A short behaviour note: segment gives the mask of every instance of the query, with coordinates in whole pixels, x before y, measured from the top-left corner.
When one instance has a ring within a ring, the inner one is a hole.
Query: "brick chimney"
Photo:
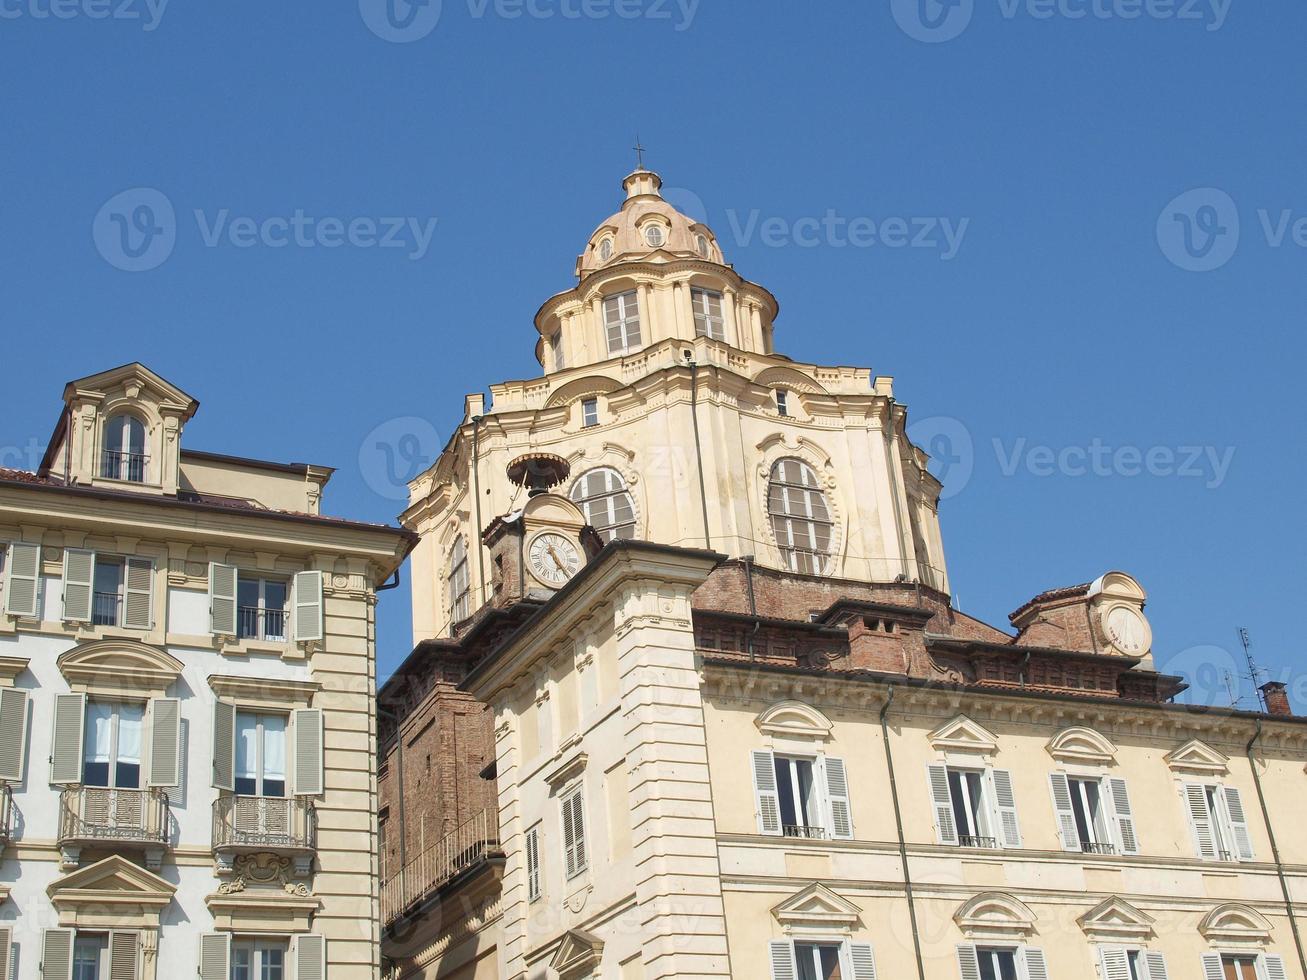
[[[1292,716],[1293,712],[1287,692],[1285,683],[1272,681],[1264,684],[1260,689],[1264,696],[1268,714],[1275,716]]]

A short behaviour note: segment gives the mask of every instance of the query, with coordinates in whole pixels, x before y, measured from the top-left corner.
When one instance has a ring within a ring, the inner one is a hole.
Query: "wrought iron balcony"
[[[1080,847],[1082,852],[1087,854],[1106,855],[1116,855],[1116,849],[1114,845],[1105,843],[1094,843],[1081,841]]]
[[[286,640],[286,622],[287,614],[285,609],[269,608],[260,608],[256,606],[241,606],[238,611],[238,637],[264,640],[277,641]]]
[[[101,474],[102,478],[121,480],[132,482],[144,482],[148,457],[144,453],[128,452],[113,450],[103,450],[101,460]]]
[[[987,836],[964,835],[959,838],[959,846],[968,848],[991,849],[998,849],[998,842],[996,838]]]
[[[236,854],[257,851],[270,851],[287,855],[295,860],[297,873],[308,874],[316,851],[317,827],[316,810],[311,800],[301,797],[267,797],[230,794],[218,797],[213,806],[213,849],[222,869],[229,869]]]
[[[135,789],[81,786],[65,787],[60,796],[58,839],[65,865],[76,866],[80,860],[80,850],[85,847],[124,847],[145,850],[147,866],[155,869],[161,864],[163,851],[168,842],[169,820],[169,797],[159,788]]]
[[[787,825],[783,825],[783,836],[791,838],[799,838],[819,840],[824,840],[828,838],[828,833],[824,828],[804,825]]]
[[[10,842],[12,838],[12,827],[13,807],[11,787],[6,783],[0,783],[0,848]]]
[[[404,913],[419,906],[429,896],[460,874],[494,857],[502,856],[499,839],[497,810],[489,809],[481,812],[410,861],[395,875],[382,882],[381,890],[382,928],[387,928]]]
[[[92,597],[92,624],[97,625],[104,625],[115,626],[119,625],[121,598],[117,592],[103,592],[95,591]]]

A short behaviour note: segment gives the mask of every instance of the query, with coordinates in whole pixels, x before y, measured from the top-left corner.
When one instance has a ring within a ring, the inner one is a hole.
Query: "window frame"
[[[778,387],[774,389],[776,408],[779,416],[788,418],[793,416],[790,415],[788,399],[789,393],[788,389]]]
[[[951,804],[959,846],[993,850],[1003,848],[999,831],[996,801],[992,797],[992,790],[987,768],[947,764],[947,770]],[[973,801],[969,792],[964,792],[964,784],[969,782],[971,778],[975,779],[979,794],[979,801]],[[970,833],[963,833],[963,823],[961,818],[965,818]],[[983,830],[977,817],[983,818],[985,825]],[[959,795],[962,802],[962,812],[959,814]],[[954,785],[954,776],[958,777],[958,787]],[[992,841],[988,845],[980,841]]]
[[[266,642],[283,643],[289,639],[289,625],[291,601],[291,582],[287,579],[244,573],[238,569],[236,585],[237,629],[236,635],[238,640],[256,640]],[[267,614],[276,610],[268,606],[267,588],[271,583],[283,587],[284,599],[281,609],[281,630],[279,634],[270,633],[267,626]],[[256,585],[258,597],[256,607],[247,607],[240,602],[242,583],[252,583]],[[256,631],[252,634],[244,631],[245,611],[253,609]]]
[[[600,465],[581,473],[573,482],[568,491],[568,497],[582,512],[587,522],[593,526],[602,540],[607,543],[616,538],[635,538],[639,524],[636,503],[625,478],[614,466]],[[606,489],[599,493],[586,495],[584,491],[590,477],[604,472]],[[624,495],[632,516],[626,521],[618,521],[617,499]],[[596,523],[594,511],[602,502],[605,517],[613,523]],[[614,480],[619,485],[617,489],[612,489]],[[620,533],[629,528],[629,534]]]
[[[582,424],[584,428],[591,428],[599,425],[598,399],[592,397],[583,399],[581,401]]]
[[[725,319],[725,297],[721,291],[709,289],[701,286],[691,286],[690,297],[696,336],[706,337],[721,342],[726,342]],[[711,303],[712,299],[716,301],[717,311],[713,314]]]
[[[560,836],[563,852],[563,866],[566,880],[572,881],[584,875],[589,869],[588,819],[586,811],[584,785],[580,783],[560,794],[560,814],[563,832]],[[573,843],[570,849],[567,843],[569,824]]]
[[[768,472],[765,501],[768,523],[785,568],[797,574],[826,575],[832,571],[837,550],[835,545],[836,525],[830,499],[816,469],[807,461],[795,456],[784,456],[773,461]],[[798,467],[798,483],[786,476],[786,464]],[[826,517],[817,516],[813,500],[819,500]],[[819,546],[823,527],[825,531],[825,549]],[[772,505],[778,494],[779,490],[779,510]],[[800,530],[807,541],[799,541]]]
[[[265,980],[264,958],[267,953],[275,951],[280,954],[279,974],[275,976],[268,976],[266,980],[289,980],[289,968],[290,964],[289,943],[285,940],[271,937],[233,936],[230,944],[228,980],[237,980],[237,959],[239,953],[248,953],[250,958],[244,980]]]
[[[604,296],[601,303],[601,313],[606,342],[606,347],[609,357],[623,356],[639,351],[643,345],[641,306],[638,289],[630,289]],[[617,314],[610,317],[610,312]]]
[[[465,537],[460,533],[451,544],[447,578],[451,633],[454,626],[470,617],[471,613],[471,588],[469,554]]]
[[[827,826],[825,796],[821,785],[819,757],[793,753],[773,753],[773,766],[776,774],[777,790],[781,821],[781,837],[829,839],[833,836],[832,829]],[[783,782],[789,784],[789,800],[794,809],[795,823],[787,823],[785,812],[786,794],[780,790]],[[803,794],[799,768],[800,764],[808,766],[809,791],[806,799]],[[788,769],[788,775],[783,780],[782,765]],[[797,822],[802,817],[803,823]]]
[[[83,710],[82,785],[89,788],[139,791],[144,789],[147,781],[146,742],[150,734],[146,727],[147,703],[142,701],[87,697]],[[134,763],[136,767],[136,786],[121,785],[119,769],[124,763],[121,758],[122,708],[135,708],[141,714],[137,722],[139,728],[137,757]],[[108,762],[100,763],[90,758],[96,751],[95,728],[92,723],[92,710],[109,710],[109,737]],[[89,764],[104,765],[108,767],[105,783],[92,782],[86,769]]]
[[[118,411],[106,418],[103,426],[100,459],[96,474],[101,479],[140,484],[147,483],[149,458],[148,425],[140,416],[130,411]],[[121,419],[122,425],[117,446],[110,446],[110,428]],[[139,427],[140,439],[139,453],[132,448],[132,423]],[[139,466],[139,478],[122,474],[125,468],[130,475],[134,466]],[[109,460],[114,459],[113,472],[109,472]]]
[[[238,705],[233,732],[235,751],[233,766],[233,795],[263,799],[287,799],[291,798],[289,773],[290,767],[291,717],[289,713],[263,710],[242,710]],[[267,751],[265,721],[271,718],[281,719],[282,756],[283,772],[281,777],[282,791],[279,795],[267,794],[266,749]],[[238,784],[244,778],[237,771],[243,727],[242,719],[254,719],[255,744],[256,748],[254,792],[243,792]]]

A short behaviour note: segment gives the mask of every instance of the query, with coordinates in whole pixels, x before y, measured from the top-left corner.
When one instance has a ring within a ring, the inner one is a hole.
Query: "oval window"
[[[664,232],[661,225],[653,224],[648,226],[645,232],[645,240],[650,247],[659,247],[663,245],[665,240]]]
[[[613,244],[611,239],[604,239],[599,248],[599,257],[602,262],[606,262],[612,257],[613,251]]]

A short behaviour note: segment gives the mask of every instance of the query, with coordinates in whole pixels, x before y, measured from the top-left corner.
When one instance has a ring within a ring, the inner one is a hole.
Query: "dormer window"
[[[112,416],[106,424],[101,461],[101,477],[140,483],[145,481],[146,456],[145,447],[145,427],[143,422],[135,416],[125,413]]]
[[[699,255],[704,258],[709,258],[709,245],[706,236],[699,234],[696,239],[696,247]]]
[[[601,243],[599,247],[599,257],[601,262],[607,262],[613,256],[613,243],[611,238],[605,238]]]
[[[647,245],[654,248],[661,247],[665,242],[665,234],[661,225],[655,224],[651,224],[646,227],[644,235]]]

